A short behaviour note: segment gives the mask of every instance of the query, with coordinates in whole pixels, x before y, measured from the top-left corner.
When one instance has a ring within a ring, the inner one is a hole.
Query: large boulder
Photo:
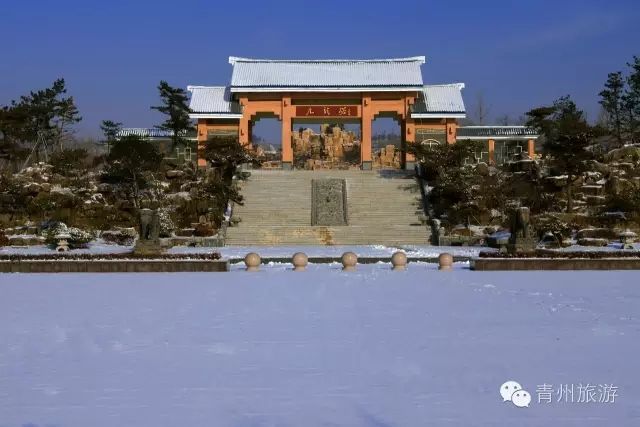
[[[166,171],[165,175],[167,179],[173,179],[183,177],[185,174],[185,172],[181,170],[169,170],[167,171]]]
[[[598,196],[588,195],[590,196],[585,196],[585,201],[588,206],[600,206],[605,204],[606,202],[606,197],[604,196]],[[578,205],[574,203],[574,206]]]
[[[616,176],[612,176],[607,182],[607,191],[614,195],[619,195],[625,193],[626,191],[630,191],[635,189],[635,183],[627,179]]]
[[[632,146],[626,146],[621,148],[615,149],[609,152],[605,156],[605,160],[607,163],[617,161],[627,161],[636,162],[640,161],[640,147]]]
[[[597,238],[584,238],[578,240],[578,244],[581,246],[598,247],[602,247],[607,246],[609,242],[607,239]]]
[[[588,238],[597,238],[604,239],[613,240],[618,238],[618,233],[612,229],[608,228],[585,228],[587,229],[582,229],[577,232],[576,237],[577,240]]]
[[[583,185],[579,188],[585,196],[600,196],[604,194],[604,186],[602,185],[595,184],[591,185]]]
[[[611,167],[603,163],[594,160],[590,162],[590,166],[591,166],[593,170],[599,173],[603,176],[607,176],[611,171]]]
[[[22,194],[25,195],[37,195],[42,189],[41,185],[35,182],[30,182],[22,187]]]

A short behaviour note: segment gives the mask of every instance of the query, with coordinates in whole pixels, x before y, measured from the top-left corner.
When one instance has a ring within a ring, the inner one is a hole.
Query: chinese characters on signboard
[[[309,117],[358,117],[358,109],[356,105],[340,106],[315,106],[296,106],[296,116]]]

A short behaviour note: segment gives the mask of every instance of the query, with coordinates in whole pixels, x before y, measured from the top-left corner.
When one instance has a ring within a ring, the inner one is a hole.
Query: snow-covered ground
[[[312,265],[306,273],[293,273],[287,264],[274,264],[249,274],[236,265],[230,273],[0,275],[0,426],[297,426],[629,426],[640,425],[640,289],[638,272],[472,272],[459,263],[453,273],[439,272],[434,264],[412,263],[406,272],[392,272],[387,264],[360,265],[356,273],[343,273],[336,264]],[[533,398],[529,408],[518,408],[500,397],[499,386],[508,379],[520,382]],[[579,403],[578,385],[616,386],[615,403]],[[537,385],[553,386],[552,403],[538,403]],[[556,401],[562,384],[575,387],[573,401]]]

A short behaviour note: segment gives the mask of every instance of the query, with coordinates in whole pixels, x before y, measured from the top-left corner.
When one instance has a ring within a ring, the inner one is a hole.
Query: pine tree
[[[587,161],[593,158],[592,152],[588,150],[592,133],[591,129],[586,120],[583,111],[579,110],[569,96],[558,98],[551,106],[536,108],[527,113],[529,117],[527,125],[535,128],[544,138],[543,150],[549,158],[552,166],[559,172],[567,175],[566,193],[567,197],[567,212],[573,212],[573,200],[572,187],[574,183],[588,168]]]
[[[72,132],[71,126],[81,120],[78,110],[72,97],[63,97],[67,92],[64,79],[58,79],[48,88],[35,91],[31,91],[29,95],[21,96],[19,101],[12,101],[11,106],[4,109],[10,110],[13,118],[20,117],[20,120],[13,120],[12,135],[19,138],[22,144],[33,144],[33,153],[38,157],[41,151],[47,156],[50,146],[57,146],[60,152],[63,148],[63,142]]]
[[[111,120],[104,120],[101,122],[100,129],[102,130],[104,137],[104,142],[106,143],[108,152],[110,152],[110,148],[112,144],[116,141],[118,134],[122,128],[122,123],[118,122],[115,122]]]
[[[107,158],[107,165],[103,179],[107,182],[119,184],[126,188],[133,199],[134,207],[139,207],[140,190],[147,187],[152,177],[153,173],[158,171],[162,160],[162,156],[151,142],[136,135],[130,135],[121,138],[115,141]]]
[[[602,98],[599,102],[605,110],[608,116],[608,125],[609,129],[613,134],[617,140],[619,145],[623,145],[622,128],[624,109],[624,94],[625,82],[621,72],[609,73],[604,89],[598,95]]]
[[[185,141],[184,136],[188,130],[192,129],[193,126],[189,117],[190,110],[188,106],[188,97],[186,91],[181,88],[175,88],[171,86],[164,80],[159,83],[158,88],[161,100],[163,105],[150,107],[158,111],[167,116],[165,121],[160,125],[156,126],[156,128],[170,132],[172,140],[172,150],[179,144]]]
[[[627,89],[623,97],[623,101],[625,116],[625,127],[633,142],[640,142],[640,57],[634,56],[633,62],[627,64],[631,69],[629,76],[627,78]]]
[[[81,121],[82,119],[76,106],[73,97],[66,98],[63,98],[57,101],[54,110],[54,120],[53,120],[56,133],[56,142],[61,152],[63,149],[63,143],[64,139],[71,135],[73,131],[71,127],[72,125]],[[67,93],[65,88],[63,93]]]

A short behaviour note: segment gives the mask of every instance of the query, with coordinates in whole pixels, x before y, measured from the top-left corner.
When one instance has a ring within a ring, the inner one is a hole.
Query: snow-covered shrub
[[[46,243],[49,245],[57,245],[59,240],[67,240],[70,248],[79,248],[86,247],[89,242],[93,240],[94,236],[90,233],[75,227],[68,227],[65,223],[59,222],[47,230],[46,235]]]
[[[114,244],[119,245],[129,246],[133,244],[135,240],[136,236],[135,228],[121,228],[114,230],[107,230],[101,233],[101,237],[105,242]]]
[[[0,247],[9,245],[9,240],[4,231],[5,230],[0,230]]]
[[[172,234],[176,227],[171,218],[167,209],[159,209],[158,212],[160,223],[160,231],[159,233],[160,237],[171,237]]]

